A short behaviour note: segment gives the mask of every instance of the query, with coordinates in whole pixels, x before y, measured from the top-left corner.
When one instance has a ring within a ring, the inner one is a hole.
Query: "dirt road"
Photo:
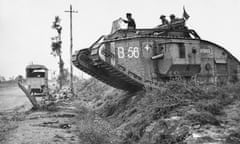
[[[0,137],[0,144],[26,144],[24,143],[32,144],[36,143],[43,144],[50,143],[52,144],[59,143],[63,144],[68,143],[79,143],[78,137],[75,132],[76,130],[76,123],[75,125],[76,117],[75,110],[71,103],[65,104],[63,103],[59,104],[59,107],[55,108],[55,106],[50,110],[51,107],[49,107],[49,111],[45,110],[38,111],[34,111],[30,110],[32,106],[27,98],[22,91],[18,87],[16,83],[10,84],[0,84]]]
[[[42,144],[75,144],[79,143],[78,137],[75,132],[76,130],[75,118],[76,114],[74,113],[72,109],[67,106],[62,109],[59,109],[53,112],[44,111],[40,111],[30,112],[29,114],[25,115],[23,119],[17,122],[17,128],[13,130],[6,136],[4,141],[2,141],[3,143],[8,144]]]
[[[31,104],[27,98],[21,90],[17,85],[16,83],[9,84],[3,83],[1,84],[0,85],[0,112],[8,111],[12,111],[11,110],[19,107],[20,108],[23,110],[27,110],[31,108],[32,105]]]

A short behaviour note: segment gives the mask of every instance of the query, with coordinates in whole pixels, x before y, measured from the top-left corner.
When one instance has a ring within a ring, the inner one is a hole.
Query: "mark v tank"
[[[79,50],[75,52],[72,57],[72,62],[76,67],[101,81],[116,88],[129,91],[134,91],[143,89],[147,87],[156,88],[160,88],[162,83],[165,81],[175,77],[179,77],[187,79],[194,79],[201,82],[215,83],[219,82],[236,81],[240,78],[240,64],[236,57],[235,57],[224,48],[212,42],[201,39],[199,35],[192,29],[187,28],[185,25],[185,20],[181,19],[175,23],[160,26],[156,28],[130,30],[126,29],[120,29],[106,36],[102,36],[88,48]]]

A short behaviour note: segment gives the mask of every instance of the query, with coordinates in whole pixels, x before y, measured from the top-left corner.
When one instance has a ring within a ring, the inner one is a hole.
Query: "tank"
[[[79,69],[103,82],[116,88],[128,91],[137,91],[148,87],[153,88],[161,88],[161,86],[164,82],[173,78],[180,77],[188,80],[192,79],[204,83],[212,83],[235,82],[240,78],[240,64],[237,58],[224,48],[212,42],[200,38],[196,31],[185,26],[185,20],[182,19],[174,23],[166,25],[161,25],[155,28],[130,30],[126,29],[119,29],[114,31],[110,34],[101,37],[88,48],[82,49],[75,52],[72,56],[72,63]]]

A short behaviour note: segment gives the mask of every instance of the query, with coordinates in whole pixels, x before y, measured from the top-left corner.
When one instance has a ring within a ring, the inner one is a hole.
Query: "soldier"
[[[167,20],[165,15],[161,15],[160,18],[162,22],[162,25],[167,24],[169,24],[168,20]]]
[[[136,25],[134,19],[132,17],[131,13],[128,13],[126,14],[127,20],[125,20],[123,19],[124,22],[128,24],[128,29],[132,29],[132,30],[136,29]]]
[[[174,14],[171,14],[170,17],[170,23],[172,23],[176,21],[177,20]]]
[[[183,18],[176,18],[174,14],[171,14],[170,17],[170,27],[173,29],[182,29],[186,28],[185,25],[185,19]]]
[[[179,18],[175,18],[177,17],[173,14],[171,14],[170,17],[170,23],[173,23],[182,19]]]

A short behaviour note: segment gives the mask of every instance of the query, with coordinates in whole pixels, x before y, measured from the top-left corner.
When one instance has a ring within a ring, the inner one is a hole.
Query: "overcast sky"
[[[240,60],[240,49],[239,45],[240,37],[240,0],[117,0],[32,0],[0,0],[0,75],[6,77],[15,76],[20,74],[25,76],[25,66],[31,63],[46,65],[51,71],[58,71],[57,58],[51,55],[51,37],[55,36],[56,32],[51,27],[53,21],[55,16],[60,16],[63,29],[62,35],[63,41],[62,49],[63,53],[63,58],[65,62],[65,67],[69,67],[69,13],[63,12],[69,9],[69,5],[73,4],[73,9],[79,12],[73,15],[73,49],[76,50],[88,47],[102,35],[110,33],[112,22],[120,17],[125,18],[126,12],[131,12],[136,22],[137,28],[150,28],[154,27],[160,23],[159,15],[164,14],[168,16],[172,13],[179,17],[182,17],[183,5],[191,18],[187,22],[188,27],[196,30],[202,39],[209,40],[222,46],[231,52],[235,56]],[[74,74],[81,75],[80,71],[74,68]]]

